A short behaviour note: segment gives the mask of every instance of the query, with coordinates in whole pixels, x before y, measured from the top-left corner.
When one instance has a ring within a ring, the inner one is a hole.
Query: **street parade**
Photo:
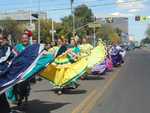
[[[113,66],[119,66],[124,62],[125,50],[118,45],[112,45],[108,49],[108,47],[103,41],[99,40],[97,42],[96,47],[94,47],[89,43],[87,41],[85,37],[80,41],[74,37],[71,38],[70,43],[66,41],[66,40],[63,36],[59,38],[56,45],[47,49],[45,44],[30,44],[30,37],[28,33],[23,33],[21,37],[21,42],[15,45],[15,47],[11,47],[8,43],[7,37],[2,34],[0,36],[1,55],[0,62],[0,95],[1,93],[0,100],[0,105],[4,109],[5,113],[10,113],[11,109],[10,109],[8,101],[21,106],[23,102],[28,102],[28,96],[30,95],[31,85],[30,81],[38,76],[43,79],[46,79],[49,84],[52,84],[55,90],[55,94],[62,95],[64,90],[76,89],[76,88],[80,87],[79,80],[85,80],[89,73],[94,75],[92,76],[99,76],[113,70]]]
[[[150,101],[149,97],[150,93],[149,87],[150,81],[150,8],[150,0],[0,0],[0,113],[150,113],[149,104],[150,106]]]

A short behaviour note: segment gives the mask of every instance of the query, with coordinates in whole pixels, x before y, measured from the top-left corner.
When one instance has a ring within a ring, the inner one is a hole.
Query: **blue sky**
[[[96,17],[108,15],[116,15],[114,16],[120,15],[129,17],[129,34],[130,34],[135,37],[136,37],[136,40],[139,40],[144,37],[147,26],[150,21],[148,22],[135,22],[134,20],[134,16],[137,15],[141,15],[146,16],[144,15],[150,16],[150,9],[149,4],[150,6],[150,0],[142,0],[135,2],[137,0],[74,0],[74,7],[75,7],[81,4],[85,4],[89,6],[92,10],[94,14]],[[61,18],[70,14],[70,10],[69,9],[65,10],[58,10],[54,11],[54,9],[60,9],[69,8],[70,6],[70,0],[40,0],[40,4],[41,10],[47,11],[49,17],[54,19],[56,21],[60,21]],[[1,11],[7,11],[9,12],[17,10],[29,10],[31,6],[32,8],[32,10],[38,10],[38,4],[39,0],[0,0],[1,1],[0,4]],[[96,7],[90,7],[96,5],[100,5]],[[126,2],[127,3],[122,3],[122,2]],[[111,6],[110,4],[111,2]]]

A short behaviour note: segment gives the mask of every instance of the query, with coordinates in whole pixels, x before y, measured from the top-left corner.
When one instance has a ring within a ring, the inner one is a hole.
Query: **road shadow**
[[[64,88],[63,90],[63,94],[69,94],[67,95],[72,94],[84,94],[88,91],[86,90],[75,89],[69,88]],[[54,93],[58,90],[60,89],[57,89],[53,88],[55,89],[42,90],[37,90],[33,91],[36,93],[45,92],[54,92]]]
[[[86,76],[85,80],[104,80],[105,79],[104,76],[106,75],[92,75],[90,76]]]
[[[71,95],[76,94],[84,94],[88,91],[87,90],[75,89],[77,90],[65,89],[63,92],[63,94]]]
[[[75,95],[80,94],[84,94],[88,91],[87,90],[75,89],[69,88],[65,88],[63,89],[62,90],[62,94],[70,95],[74,95],[75,93]],[[56,92],[60,89],[52,89],[51,91],[57,94]]]
[[[33,101],[29,101],[26,105],[23,105],[19,107],[17,106],[12,108],[12,109],[22,111],[20,112],[27,113],[51,113],[51,111],[58,109],[68,104],[71,104],[69,103],[60,103],[50,102],[46,101],[48,102],[44,101],[36,100],[31,100]]]
[[[50,92],[51,90],[52,89],[48,89],[44,90],[34,90],[33,92],[37,93],[40,92]]]

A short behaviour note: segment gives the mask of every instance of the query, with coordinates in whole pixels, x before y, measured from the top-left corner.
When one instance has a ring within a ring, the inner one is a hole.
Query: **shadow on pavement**
[[[16,106],[18,107],[13,107],[12,109],[21,111],[25,113],[51,113],[51,111],[58,109],[68,104],[71,104],[69,103],[61,103],[49,102],[37,100],[31,100],[33,101],[29,101],[27,104],[20,107]]]
[[[67,89],[62,92],[65,94],[84,94],[88,91],[86,90],[79,90],[81,89],[71,90]]]
[[[50,92],[51,90],[52,89],[48,89],[46,90],[37,90],[33,91],[38,93],[39,92]]]
[[[66,89],[63,89],[63,94],[84,94],[88,91],[84,90],[77,89],[73,90],[68,88],[64,88]],[[47,90],[37,90],[33,91],[36,93],[45,92],[54,92],[55,94],[55,91],[59,90],[57,89],[51,89]]]
[[[88,76],[84,79],[87,80],[104,80],[106,78],[102,77],[105,75],[90,75],[92,76]]]

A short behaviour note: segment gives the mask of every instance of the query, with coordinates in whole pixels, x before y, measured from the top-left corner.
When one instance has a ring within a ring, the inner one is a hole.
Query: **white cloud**
[[[139,10],[143,8],[144,8],[144,4],[143,1],[131,0],[125,0],[127,1],[123,0],[117,0],[116,2],[118,7],[121,8],[130,10],[133,9],[139,9]]]
[[[129,13],[124,13],[116,12],[112,12],[114,13],[104,14],[100,13],[96,14],[96,18],[110,17],[130,17],[135,16],[133,14]]]
[[[79,4],[84,4],[89,5],[89,3],[93,3],[97,1],[98,0],[76,0],[78,1],[74,0],[76,4],[81,5]],[[79,1],[80,1],[80,2],[79,3]]]
[[[87,2],[94,2],[98,0],[80,0],[86,3]]]
[[[121,14],[118,12],[113,12],[115,13],[111,13],[111,15],[117,16]]]
[[[98,0],[83,0],[86,2],[91,2],[96,1]]]
[[[127,11],[131,13],[139,12],[141,10],[139,9],[131,9]]]
[[[133,16],[133,14],[127,13],[113,12],[115,13],[111,13],[110,15],[116,17],[129,17]]]
[[[122,2],[126,2],[123,0],[117,0],[116,2],[118,3]]]

